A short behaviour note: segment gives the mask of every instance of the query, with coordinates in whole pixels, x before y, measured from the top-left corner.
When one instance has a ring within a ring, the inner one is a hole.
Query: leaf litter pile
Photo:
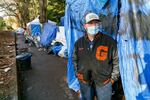
[[[16,57],[15,48],[15,38],[12,33],[13,32],[5,31],[0,31],[0,100],[8,100],[15,97],[13,96],[16,95],[17,91],[17,81],[16,76],[17,78],[16,71],[16,64],[15,55]]]

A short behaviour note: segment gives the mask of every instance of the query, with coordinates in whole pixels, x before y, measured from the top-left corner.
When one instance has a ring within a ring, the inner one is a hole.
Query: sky
[[[1,11],[1,6],[0,8],[0,16],[3,16],[4,12]]]
[[[3,1],[10,3],[14,3],[14,0],[2,0],[4,1],[0,0],[0,4],[1,2],[3,5]],[[4,17],[4,11],[3,13],[0,9],[0,16],[3,17]],[[1,7],[0,6],[0,8],[1,8]]]
[[[0,12],[0,16],[3,17],[4,16],[4,12]]]

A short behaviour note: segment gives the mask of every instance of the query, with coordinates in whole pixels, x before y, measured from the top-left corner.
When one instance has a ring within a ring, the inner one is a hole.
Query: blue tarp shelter
[[[41,24],[38,17],[36,18],[32,21],[27,24],[28,27],[31,33],[31,36],[34,36],[32,37],[36,36],[40,36],[41,34]]]
[[[77,39],[84,35],[84,31],[85,31],[82,26],[84,22],[84,15],[89,12],[94,12],[98,14],[99,15],[102,22],[102,28],[101,30],[103,33],[113,37],[113,38],[117,40],[118,44],[119,61],[120,69],[120,73],[125,94],[126,100],[149,100],[150,98],[150,80],[148,77],[150,74],[150,27],[149,29],[150,23],[150,1],[148,0],[66,0],[65,21],[65,31],[67,43],[68,51],[68,74],[67,72],[68,84],[69,88],[70,88],[76,91],[80,89],[78,81],[76,77],[75,78],[74,70],[72,62],[72,55],[74,47],[74,44]]]
[[[39,24],[31,24],[30,28],[31,26],[31,35],[33,36],[37,36],[41,35],[41,25]]]
[[[60,22],[61,20],[61,26],[64,26],[64,18],[66,17],[62,16],[64,17],[61,17]]]
[[[47,48],[50,44],[52,41],[53,40],[56,38],[56,34],[58,30],[58,29],[57,25],[51,22],[46,22],[45,24],[44,22],[43,31],[41,37],[40,43]]]

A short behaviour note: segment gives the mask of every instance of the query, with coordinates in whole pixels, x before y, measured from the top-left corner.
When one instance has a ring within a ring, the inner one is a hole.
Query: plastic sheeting
[[[54,55],[58,55],[59,51],[61,51],[63,45],[61,43],[57,42],[52,46],[52,48],[51,49]]]
[[[56,32],[58,31],[58,27],[54,24],[50,23],[45,23],[43,29],[43,31],[41,37],[41,41],[40,42],[43,46],[48,47],[52,41],[53,40],[56,38]]]
[[[30,31],[32,36],[35,37],[33,36],[37,36],[41,35],[41,24],[39,20],[39,16],[32,21],[28,23],[27,22],[27,27],[28,27]]]
[[[62,46],[61,50],[58,52],[58,56],[66,58],[68,57],[67,48],[66,46]]]
[[[122,79],[123,86],[125,93],[126,99],[129,100],[150,100],[150,80],[148,77],[150,74],[150,28],[149,29],[150,23],[150,1],[148,0],[122,0],[121,4],[120,15],[119,31],[118,38],[118,43],[120,62],[120,71]]]
[[[149,46],[150,40],[150,27],[149,29],[150,23],[150,1],[148,0],[66,0],[65,26],[65,31],[67,43],[68,51],[68,74],[67,72],[68,82],[69,88],[70,88],[76,91],[80,89],[79,84],[77,78],[75,77],[73,64],[72,63],[72,55],[75,41],[80,37],[84,35],[83,22],[84,24],[84,15],[89,12],[94,12],[100,15],[100,20],[101,18],[102,24],[101,31],[105,34],[107,34],[117,40],[118,42],[119,61],[120,67],[120,72],[122,80],[123,87],[125,94],[127,100],[149,100],[150,98],[150,80],[147,75],[150,75],[150,44]]]
[[[40,36],[41,34],[41,26],[37,24],[31,24],[31,35],[34,36]]]
[[[61,26],[64,26],[64,17],[65,16],[61,17],[60,21],[61,19]]]
[[[65,47],[66,45],[66,40],[65,36],[64,27],[62,26],[57,27],[59,28],[59,30],[56,34],[55,42],[56,41],[62,43]]]

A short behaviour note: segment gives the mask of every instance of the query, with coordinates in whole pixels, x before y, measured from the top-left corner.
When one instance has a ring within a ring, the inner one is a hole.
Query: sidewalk
[[[29,47],[28,45],[24,44],[24,40],[23,37],[19,36],[17,41],[18,45],[18,49],[24,48],[28,48],[28,51],[32,53],[32,69],[27,71],[21,72],[21,77],[22,89],[21,94],[22,92],[21,99],[22,100],[79,100],[79,99],[76,94],[71,90],[68,87],[66,81],[67,62],[68,61],[64,59],[53,55],[49,55],[45,53],[42,49],[42,51],[40,51],[35,47]]]

